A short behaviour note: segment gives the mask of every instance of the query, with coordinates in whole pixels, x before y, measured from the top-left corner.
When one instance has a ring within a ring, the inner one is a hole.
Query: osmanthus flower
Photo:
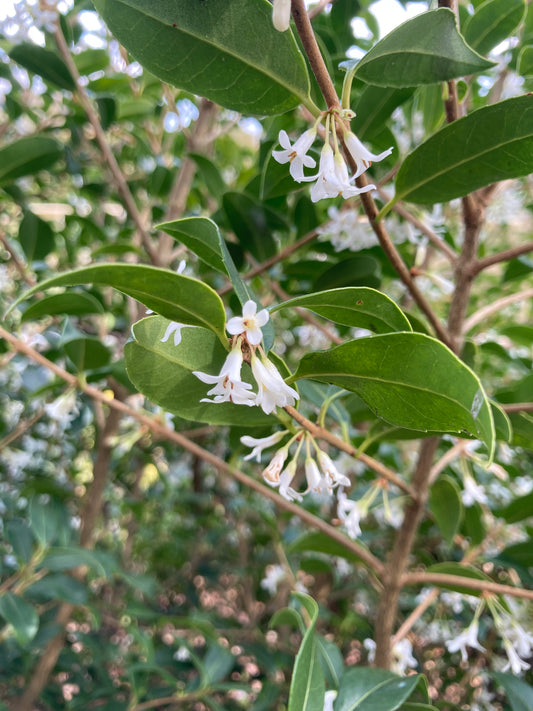
[[[317,447],[316,449],[318,462],[326,480],[326,484],[329,489],[339,486],[350,486],[350,480],[345,475],[340,472],[327,453]]]
[[[479,628],[478,617],[474,617],[474,619],[468,628],[451,640],[447,640],[445,644],[449,652],[453,653],[460,650],[463,663],[467,661],[468,657],[467,647],[473,648],[483,652],[487,650],[478,642],[478,630]]]
[[[296,473],[297,466],[296,456],[285,468],[280,475],[279,486],[279,494],[289,501],[297,501],[301,502],[303,499],[302,495],[290,486]]]
[[[510,669],[515,675],[530,668],[530,664],[523,659],[523,657],[530,658],[533,652],[533,635],[527,632],[524,628],[513,615],[503,608],[496,598],[488,597],[487,604],[493,616],[497,630],[501,636],[508,659],[507,664],[503,667],[502,671],[506,671]]]
[[[353,132],[348,131],[342,136],[346,147],[356,164],[357,170],[353,177],[354,179],[360,176],[370,166],[372,162],[377,162],[382,160],[391,154],[393,149],[392,147],[376,155],[370,152],[361,142]]]
[[[298,393],[292,388],[285,383],[281,375],[274,364],[262,353],[260,357],[254,352],[251,357],[251,364],[252,372],[258,386],[258,392],[255,398],[255,404],[259,405],[266,414],[270,414],[278,407],[293,406],[299,398]]]
[[[333,705],[338,693],[336,690],[329,690],[325,692],[324,703],[323,711],[333,711]]]
[[[409,668],[414,668],[418,666],[418,662],[414,657],[412,644],[409,639],[403,638],[394,644],[392,648],[392,658],[391,671],[401,675],[405,673]],[[373,639],[368,638],[363,641],[363,646],[368,650],[368,659],[371,664],[375,660],[376,644]]]
[[[290,163],[289,171],[291,176],[297,182],[315,179],[306,177],[303,172],[304,167],[310,168],[314,168],[316,164],[315,160],[307,154],[315,139],[317,131],[315,127],[307,130],[291,145],[289,137],[285,130],[280,130],[278,138],[283,150],[273,150],[273,156],[276,161],[281,164]]]
[[[232,335],[239,335],[244,334],[248,342],[253,345],[259,345],[262,339],[262,333],[261,328],[269,321],[269,315],[266,309],[257,312],[257,306],[254,301],[248,300],[243,307],[242,316],[234,317],[229,320],[226,325],[226,330]]]
[[[254,459],[258,462],[260,462],[261,455],[263,450],[276,444],[282,440],[288,432],[288,430],[281,430],[267,437],[260,438],[256,438],[246,435],[241,437],[240,440],[242,444],[248,447],[253,447],[252,452],[245,456],[244,461]]]
[[[338,499],[337,513],[338,517],[343,523],[349,536],[353,539],[357,538],[361,534],[360,521],[366,517],[370,507],[377,495],[381,487],[379,482],[370,487],[361,499],[357,501],[348,498],[341,486],[338,493]]]
[[[174,334],[173,342],[176,347],[181,343],[182,337],[181,333],[181,329],[187,325],[177,322],[171,321],[167,327],[164,336],[160,339],[163,343],[168,341],[171,335]]]
[[[243,339],[237,338],[218,375],[212,375],[198,371],[193,371],[193,374],[203,382],[209,384],[213,384],[215,387],[208,391],[207,395],[214,395],[213,401],[207,398],[203,398],[200,402],[218,403],[225,402],[229,402],[251,406],[255,405],[255,393],[252,393],[252,385],[241,380],[241,372],[243,361],[243,355],[241,345]]]
[[[289,449],[288,445],[286,445],[277,451],[268,466],[263,471],[262,475],[266,482],[272,486],[278,486],[280,479],[280,474],[286,459],[289,453]]]
[[[289,28],[291,11],[291,0],[273,0],[272,19],[275,29],[281,32],[285,31]]]

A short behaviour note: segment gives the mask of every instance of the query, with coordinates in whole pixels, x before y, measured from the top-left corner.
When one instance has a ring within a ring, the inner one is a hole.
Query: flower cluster
[[[374,184],[359,188],[353,183],[373,162],[382,160],[392,152],[392,147],[377,155],[371,153],[352,132],[343,127],[342,140],[356,167],[354,174],[350,177],[346,162],[339,148],[335,118],[330,110],[325,113],[325,139],[320,155],[318,171],[315,175],[306,176],[303,168],[315,168],[316,162],[312,157],[307,155],[317,135],[319,125],[323,119],[322,114],[313,127],[307,130],[292,144],[286,132],[282,130],[279,134],[279,140],[282,150],[273,150],[273,158],[281,164],[290,163],[289,172],[297,183],[315,181],[311,189],[311,199],[314,203],[323,198],[333,198],[341,196],[346,199],[374,189]],[[346,110],[342,112],[342,118],[353,117],[353,112]],[[330,143],[330,132],[333,139],[333,148]]]
[[[241,405],[260,406],[266,414],[272,413],[277,407],[292,406],[299,397],[298,393],[285,383],[277,368],[268,358],[261,347],[262,333],[261,329],[267,322],[269,318],[268,312],[264,309],[258,312],[256,303],[250,300],[244,304],[242,316],[231,318],[226,325],[228,332],[234,337],[231,349],[218,375],[214,375],[194,370],[193,374],[203,382],[215,386],[206,393],[214,399],[204,398],[200,401],[213,403],[230,402]],[[244,352],[248,353],[253,376],[259,389],[254,393],[252,384],[244,381],[241,374],[244,361]]]

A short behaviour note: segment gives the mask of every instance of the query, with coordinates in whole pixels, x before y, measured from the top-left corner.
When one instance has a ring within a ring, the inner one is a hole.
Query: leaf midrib
[[[224,47],[222,47],[191,31],[177,27],[172,28],[183,34],[187,35],[201,42],[219,50],[222,49],[224,53],[242,62],[245,66],[265,75],[275,83],[281,86],[291,94],[301,99],[304,103],[308,96],[307,94],[302,94],[292,86],[283,81],[283,78],[255,65],[251,64],[248,60]],[[114,1],[123,4],[133,11],[135,11],[142,15],[144,15],[170,29],[171,25],[154,16],[143,8],[142,10],[136,7],[132,7],[126,0],[116,0]]]

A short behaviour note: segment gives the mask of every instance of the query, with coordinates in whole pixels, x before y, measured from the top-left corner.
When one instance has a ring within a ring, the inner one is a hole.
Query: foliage
[[[104,0],[45,3],[19,0],[1,21],[0,105],[1,301],[0,486],[0,695],[2,708],[137,711],[154,708],[344,711],[526,710],[533,694],[532,570],[533,360],[532,295],[533,207],[533,5],[522,0],[460,0],[455,13],[444,3],[418,3],[419,14],[381,38],[375,7],[367,0],[306,3],[291,0]]]

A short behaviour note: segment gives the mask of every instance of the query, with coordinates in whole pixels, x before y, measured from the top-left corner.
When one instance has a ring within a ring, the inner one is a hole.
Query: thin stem
[[[80,82],[80,75],[71,55],[59,23],[55,33],[55,40],[60,53],[68,68],[76,84],[76,92],[78,99],[90,122],[95,132],[96,141],[109,168],[117,190],[121,197],[128,213],[135,224],[141,238],[143,245],[153,264],[157,265],[161,264],[157,250],[153,246],[151,238],[145,227],[144,222],[135,202],[126,180],[108,143],[97,112],[85,89]]]
[[[533,251],[533,241],[525,244],[505,250],[478,260],[474,265],[473,263],[471,270],[472,276],[475,276],[484,270],[496,264],[513,259],[519,256]]]
[[[95,388],[79,381],[77,377],[69,373],[8,332],[0,326],[0,336],[10,343],[17,351],[26,355],[55,374],[66,382],[82,391],[96,401],[104,404],[138,421],[155,434],[177,444],[195,456],[210,464],[220,471],[234,478],[249,489],[272,501],[280,508],[298,517],[310,526],[324,533],[348,549],[364,562],[378,575],[382,572],[383,564],[367,550],[355,542],[349,539],[337,529],[299,506],[285,499],[273,490],[242,472],[202,447],[148,415],[135,410],[122,401],[101,392]]]
[[[18,256],[15,250],[11,246],[7,237],[4,232],[0,229],[0,241],[6,250],[8,252],[15,267],[24,281],[30,286],[34,286],[36,282],[32,275],[28,273],[28,269]]]
[[[439,573],[417,572],[403,574],[401,581],[402,586],[432,584],[441,587],[449,587],[466,588],[482,592],[489,592],[501,595],[507,595],[515,597],[533,600],[533,590],[526,589],[498,583],[455,575]]]
[[[494,314],[498,313],[504,308],[514,303],[526,300],[533,297],[533,287],[502,298],[498,299],[492,303],[480,309],[463,322],[462,329],[463,334],[467,334],[476,326],[481,323]]]

